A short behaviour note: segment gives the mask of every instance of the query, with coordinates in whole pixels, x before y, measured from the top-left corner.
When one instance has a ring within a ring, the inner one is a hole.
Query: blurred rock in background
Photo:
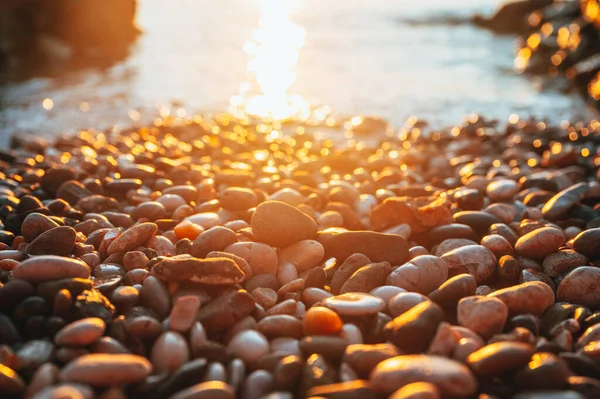
[[[28,75],[40,73],[54,74],[62,69],[94,65],[109,65],[127,55],[130,46],[139,33],[135,20],[137,0],[1,0],[0,5],[0,64],[9,74]]]

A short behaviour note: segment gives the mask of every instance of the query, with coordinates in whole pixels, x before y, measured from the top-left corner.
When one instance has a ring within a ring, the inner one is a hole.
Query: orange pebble
[[[193,223],[189,221],[182,221],[174,227],[174,232],[176,236],[180,239],[187,238],[191,240],[195,240],[204,230],[201,226]]]
[[[338,333],[342,328],[343,324],[338,314],[328,308],[316,306],[309,309],[306,313],[304,319],[304,331],[306,335],[328,335]]]

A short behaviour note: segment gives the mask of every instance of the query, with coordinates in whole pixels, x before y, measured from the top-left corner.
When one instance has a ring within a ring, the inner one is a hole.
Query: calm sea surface
[[[411,114],[429,120],[436,127],[460,122],[465,115],[476,112],[505,120],[510,114],[533,115],[555,121],[571,117],[585,117],[589,112],[577,96],[564,94],[555,89],[541,90],[541,82],[514,74],[512,67],[515,44],[513,37],[499,37],[467,24],[450,24],[445,21],[466,18],[476,12],[491,14],[501,0],[428,0],[424,1],[372,0],[139,0],[138,24],[144,33],[135,45],[129,58],[104,72],[89,70],[74,73],[62,78],[37,78],[0,87],[0,145],[5,145],[9,135],[19,131],[47,135],[89,127],[103,128],[115,123],[128,124],[137,114],[130,109],[143,111],[167,106],[175,112],[180,105],[172,106],[171,101],[183,103],[188,112],[234,109],[281,116],[304,112],[307,104],[328,105],[335,114],[376,114],[400,124]]]

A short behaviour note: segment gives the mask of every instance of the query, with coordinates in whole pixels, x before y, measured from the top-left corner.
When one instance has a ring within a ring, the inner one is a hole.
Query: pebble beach
[[[277,122],[219,114],[211,118],[166,117],[148,125],[56,137],[49,141],[27,137],[14,140],[14,149],[0,149],[0,398],[61,398],[286,399],[299,398],[358,399],[517,398],[521,399],[600,398],[600,122],[550,124],[513,118],[504,126],[476,116],[450,129],[430,131],[414,118],[398,131],[379,118],[359,117],[334,125],[344,132],[333,139],[320,132],[328,127],[293,121]]]

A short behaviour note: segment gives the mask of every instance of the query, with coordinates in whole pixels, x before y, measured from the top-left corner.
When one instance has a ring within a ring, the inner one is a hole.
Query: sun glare
[[[252,40],[244,44],[244,50],[250,58],[247,64],[247,71],[250,79],[240,84],[239,94],[232,96],[230,100],[230,111],[237,116],[251,115],[278,120],[286,119],[296,116],[309,107],[301,96],[289,94],[289,89],[296,79],[296,69],[300,52],[305,40],[305,32],[303,28],[292,22],[291,17],[298,0],[257,0],[260,13],[258,27],[254,30]]]

